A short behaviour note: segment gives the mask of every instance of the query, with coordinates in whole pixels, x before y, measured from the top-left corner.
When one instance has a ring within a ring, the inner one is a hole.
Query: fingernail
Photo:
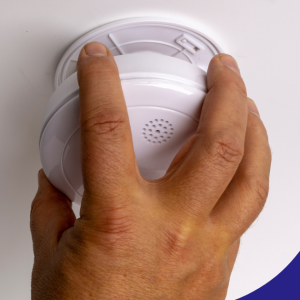
[[[106,47],[102,44],[98,42],[93,42],[86,44],[84,48],[87,55],[92,56],[107,56],[107,51]]]
[[[250,111],[258,116],[260,116],[259,112],[255,103],[252,99],[248,98],[247,103],[249,111]]]
[[[224,65],[230,68],[239,74],[240,74],[240,70],[236,61],[232,56],[225,54],[221,54],[219,57],[220,60],[223,64]]]

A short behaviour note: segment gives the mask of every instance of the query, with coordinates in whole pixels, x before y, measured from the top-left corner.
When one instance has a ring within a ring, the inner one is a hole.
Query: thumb
[[[52,250],[58,243],[63,232],[74,225],[76,218],[72,209],[72,204],[70,200],[53,186],[52,185],[47,178],[43,170],[40,170],[38,176],[39,188],[31,206],[30,221],[30,227],[32,235],[34,252],[35,256],[40,249]]]

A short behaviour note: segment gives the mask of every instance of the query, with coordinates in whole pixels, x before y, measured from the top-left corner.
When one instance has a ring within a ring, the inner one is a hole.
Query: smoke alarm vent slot
[[[172,123],[171,124],[168,120],[160,119],[153,119],[155,120],[151,120],[147,123],[146,123],[142,129],[142,138],[147,142],[154,144],[161,144],[170,140],[174,133],[174,129]],[[154,128],[152,129],[154,130],[150,129],[146,129],[150,127]],[[160,130],[161,127],[164,130]]]

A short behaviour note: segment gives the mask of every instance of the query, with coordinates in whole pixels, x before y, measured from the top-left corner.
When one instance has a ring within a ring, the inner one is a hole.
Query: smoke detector
[[[52,184],[66,195],[70,200],[80,203],[84,191],[83,186],[80,161],[79,89],[77,81],[76,65],[80,50],[88,42],[97,41],[106,45],[114,55],[119,71],[123,90],[128,110],[135,152],[140,172],[143,177],[149,179],[157,179],[164,175],[175,155],[184,144],[197,130],[201,106],[206,94],[206,72],[210,61],[213,56],[222,52],[218,45],[205,35],[184,25],[172,21],[155,18],[135,18],[115,22],[102,26],[88,33],[76,41],[64,54],[57,68],[55,79],[55,90],[48,103],[45,113],[40,139],[40,152],[42,165],[45,172]]]

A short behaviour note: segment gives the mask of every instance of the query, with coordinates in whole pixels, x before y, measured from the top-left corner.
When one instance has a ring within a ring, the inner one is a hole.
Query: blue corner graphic
[[[237,300],[300,300],[300,251],[298,254],[290,264],[277,276],[269,282],[260,288],[253,292]]]

